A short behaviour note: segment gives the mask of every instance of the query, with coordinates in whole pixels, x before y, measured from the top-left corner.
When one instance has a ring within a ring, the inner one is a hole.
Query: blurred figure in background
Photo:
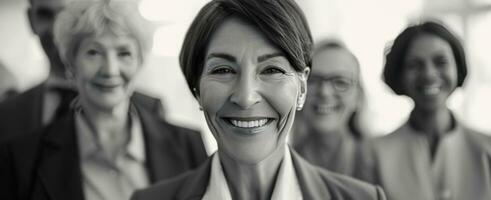
[[[412,99],[414,103],[414,107],[406,123],[389,135],[373,140],[375,153],[376,169],[374,182],[383,186],[389,198],[398,200],[473,199],[478,200],[491,199],[491,163],[490,150],[491,139],[466,127],[458,121],[446,104],[448,98],[457,88],[463,85],[467,72],[466,58],[461,42],[445,27],[438,23],[432,22],[426,22],[406,28],[398,35],[386,57],[384,76],[385,83],[398,95],[404,95]]]
[[[5,100],[10,97],[14,96],[17,92],[18,83],[17,80],[13,74],[4,66],[2,62],[0,62],[0,102],[4,101]],[[1,127],[1,122],[0,125]]]
[[[58,50],[55,45],[53,39],[53,24],[58,14],[69,2],[78,0],[29,0],[29,7],[27,11],[30,26],[34,34],[38,37],[45,54],[49,62],[49,75],[45,81],[22,93],[11,98],[0,104],[0,143],[16,135],[32,132],[45,126],[67,111],[70,103],[76,95],[76,91],[71,82],[66,79],[66,67],[61,60]],[[147,102],[148,109],[158,113],[163,117],[163,112],[162,105],[159,99],[147,96],[137,92],[132,97]]]
[[[335,172],[357,177],[360,177],[362,172],[366,172],[361,163],[364,158],[362,155],[364,151],[361,143],[363,138],[362,129],[359,128],[359,112],[362,108],[364,104],[364,92],[361,81],[360,68],[357,58],[340,42],[327,40],[320,43],[315,50],[313,57],[313,68],[308,81],[308,86],[309,90],[303,111],[299,112],[299,120],[294,123],[296,128],[292,135],[292,143],[295,150],[306,159],[312,163]]]
[[[62,104],[72,99],[75,95],[74,89],[65,77],[65,70],[53,41],[53,27],[54,21],[57,15],[70,0],[29,0],[29,6],[27,13],[30,26],[33,33],[38,37],[42,47],[49,61],[49,76],[44,82],[16,96],[15,96],[0,104],[0,143],[7,138],[21,133],[25,133],[42,127],[52,121],[58,109],[65,110]]]
[[[0,199],[128,199],[134,190],[145,187],[156,181],[172,177],[198,166],[207,156],[199,133],[185,128],[174,126],[162,120],[158,114],[148,109],[148,102],[132,97],[134,90],[134,80],[142,68],[153,41],[145,21],[139,14],[134,1],[103,1],[83,1],[70,3],[59,15],[54,26],[54,37],[62,59],[67,67],[69,79],[78,91],[78,97],[71,103],[72,109],[35,134],[19,136],[7,142],[0,150]]]

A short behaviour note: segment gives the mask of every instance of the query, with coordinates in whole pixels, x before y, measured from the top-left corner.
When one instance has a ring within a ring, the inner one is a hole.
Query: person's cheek
[[[287,124],[288,120],[293,116],[296,104],[298,90],[297,92],[297,85],[294,79],[284,79],[280,81],[276,81],[272,83],[266,84],[263,86],[263,94],[267,95],[266,99],[269,103],[276,111],[280,117],[277,126],[278,131],[281,131],[285,129]]]

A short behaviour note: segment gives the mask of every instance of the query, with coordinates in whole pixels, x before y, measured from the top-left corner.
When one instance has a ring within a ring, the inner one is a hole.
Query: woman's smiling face
[[[200,79],[198,100],[203,109],[208,124],[218,143],[219,151],[226,154],[236,160],[251,164],[260,162],[277,149],[285,144],[286,136],[291,127],[299,98],[305,97],[308,68],[302,72],[296,72],[282,51],[269,42],[267,38],[255,27],[237,18],[230,18],[222,23],[219,28],[215,31],[209,44],[205,58],[203,71]]]
[[[136,42],[133,38],[126,36],[119,36],[108,32],[101,35],[94,36],[83,39],[78,50],[74,64],[73,72],[82,103],[87,106],[93,107],[98,109],[109,110],[115,107],[121,103],[128,100],[133,92],[133,80],[140,68],[140,61],[138,57],[138,46]]]
[[[416,108],[428,111],[433,111],[446,107],[446,101],[452,92],[456,89],[458,80],[457,69],[457,65],[450,45],[448,42],[437,36],[429,34],[423,34],[414,39],[409,47],[404,63],[401,80],[403,88],[407,96],[414,100]]]

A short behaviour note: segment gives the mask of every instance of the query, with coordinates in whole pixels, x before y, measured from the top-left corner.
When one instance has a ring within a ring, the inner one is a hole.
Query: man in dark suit
[[[0,142],[14,135],[27,132],[42,127],[52,121],[54,114],[59,106],[62,99],[62,94],[57,88],[71,89],[65,78],[64,66],[61,61],[57,50],[53,41],[53,24],[56,16],[64,7],[68,0],[52,0],[48,1],[40,0],[29,0],[29,6],[27,13],[31,29],[38,38],[49,62],[50,69],[48,78],[40,84],[22,93],[7,100],[0,105]]]

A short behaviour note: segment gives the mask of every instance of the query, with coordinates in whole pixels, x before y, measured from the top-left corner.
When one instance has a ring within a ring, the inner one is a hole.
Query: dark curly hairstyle
[[[458,87],[462,86],[467,74],[467,67],[464,49],[459,39],[443,25],[436,22],[424,22],[424,23],[412,26],[410,26],[398,35],[394,41],[392,46],[386,56],[386,60],[383,72],[383,77],[385,82],[396,94],[401,95],[405,94],[402,88],[401,79],[401,74],[403,70],[403,62],[409,47],[415,39],[423,34],[430,34],[439,37],[448,42],[451,47],[457,66],[458,80],[457,85]]]

